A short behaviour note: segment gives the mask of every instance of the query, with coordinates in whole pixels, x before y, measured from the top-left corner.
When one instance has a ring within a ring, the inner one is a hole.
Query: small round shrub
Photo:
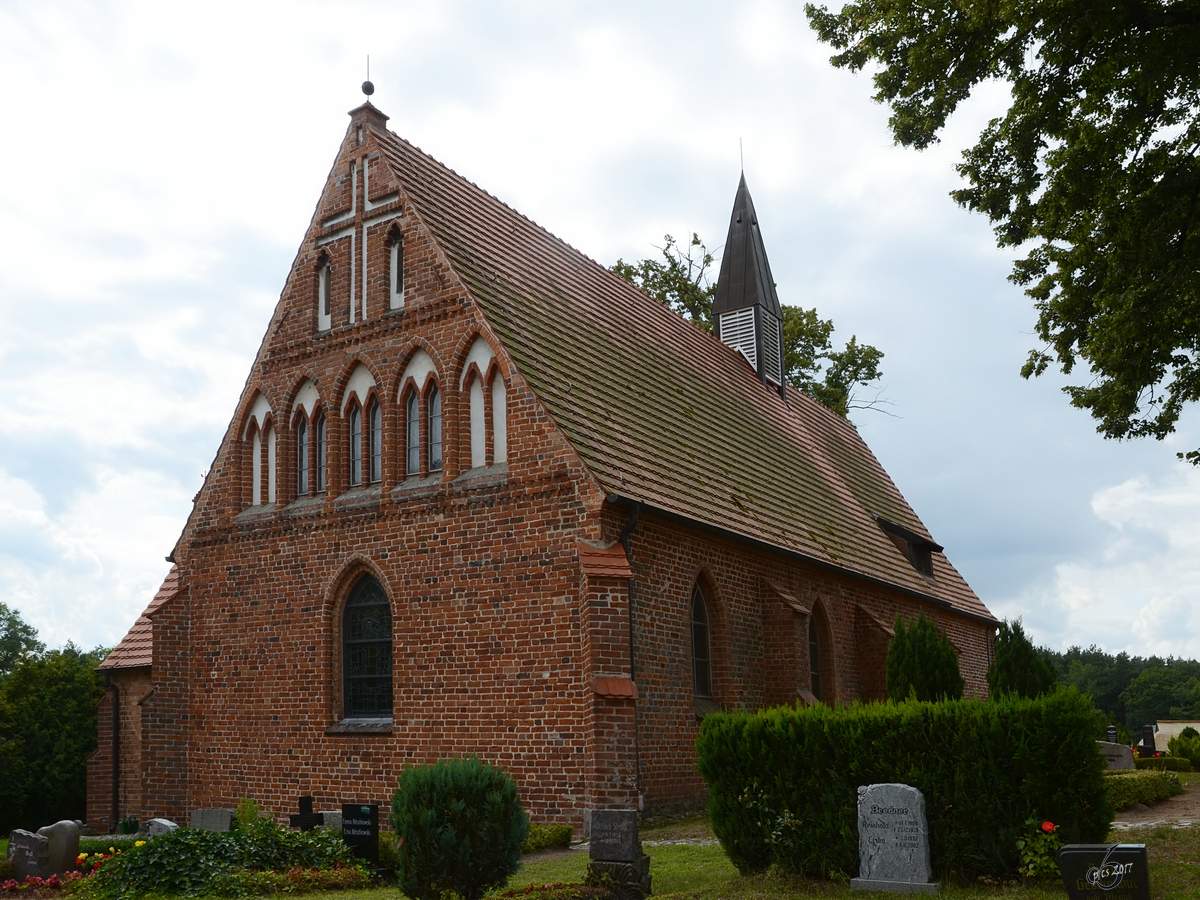
[[[437,900],[448,890],[467,900],[477,900],[491,888],[503,886],[520,865],[520,851],[527,838],[529,824],[520,805],[517,785],[502,769],[486,764],[473,756],[405,769],[400,775],[391,806],[390,821],[397,837],[397,876],[399,889],[415,900]]]

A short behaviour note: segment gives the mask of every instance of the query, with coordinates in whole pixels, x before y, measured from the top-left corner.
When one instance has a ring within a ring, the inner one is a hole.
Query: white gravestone
[[[1118,743],[1102,741],[1096,741],[1101,756],[1105,759],[1107,769],[1116,770],[1134,770],[1135,766],[1133,752],[1131,747]]]
[[[166,818],[153,818],[147,821],[147,830],[148,836],[152,838],[173,832],[179,828],[178,824]]]
[[[850,882],[852,890],[862,890],[913,893],[930,893],[938,891],[939,885],[930,881],[931,870],[927,823],[924,798],[919,789],[907,785],[890,783],[858,787],[858,811],[860,874]]]

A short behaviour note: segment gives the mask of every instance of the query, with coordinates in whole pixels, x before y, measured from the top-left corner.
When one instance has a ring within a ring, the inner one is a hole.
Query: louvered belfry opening
[[[778,388],[783,394],[782,312],[751,197],[743,174],[740,178],[719,273],[713,311],[715,333],[726,344],[742,353],[763,382]]]

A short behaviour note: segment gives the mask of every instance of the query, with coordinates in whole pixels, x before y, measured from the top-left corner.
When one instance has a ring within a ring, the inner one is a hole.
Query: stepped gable
[[[111,670],[152,666],[153,627],[152,616],[159,608],[178,594],[180,587],[180,581],[177,566],[173,565],[153,599],[122,640],[108,655],[98,668],[102,670]]]
[[[996,620],[948,561],[851,424],[790,386],[783,396],[762,383],[745,358],[393,133],[380,128],[374,135],[414,212],[432,234],[537,395],[612,499],[640,502],[651,508],[791,552],[821,564],[883,582],[988,622]],[[925,540],[932,549],[932,578],[919,573],[875,520],[878,516]]]

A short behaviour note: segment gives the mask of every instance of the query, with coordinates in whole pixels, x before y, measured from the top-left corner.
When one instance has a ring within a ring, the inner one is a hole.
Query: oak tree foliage
[[[855,392],[857,388],[877,385],[882,376],[880,366],[884,353],[869,344],[860,344],[853,335],[843,349],[836,349],[832,340],[833,320],[821,319],[815,309],[786,306],[782,307],[785,377],[789,383],[843,417],[847,416],[850,409],[875,407],[882,402],[877,394],[871,401],[862,401]],[[712,310],[717,285],[710,277],[716,258],[698,235],[694,232],[686,245],[667,234],[660,250],[661,258],[647,258],[631,264],[619,259],[609,269],[705,331],[713,331]]]
[[[19,613],[0,601],[0,681],[12,671],[20,660],[30,655],[36,655],[44,650],[44,646],[37,638],[37,631],[22,619]]]
[[[1164,437],[1173,431],[1184,405],[1200,398],[1200,66],[1200,4],[1193,0],[965,2],[958,0],[859,0],[832,13],[824,6],[806,5],[807,17],[821,39],[837,51],[830,61],[837,67],[874,70],[875,100],[891,105],[890,126],[897,143],[921,149],[935,142],[948,117],[981,82],[1007,82],[1012,98],[1005,115],[992,119],[957,168],[969,185],[952,193],[961,205],[989,216],[999,245],[1026,248],[1009,277],[1034,299],[1042,348],[1032,350],[1021,374],[1038,376],[1054,363],[1069,375],[1079,366],[1088,374],[1065,390],[1074,406],[1090,411],[1106,438]],[[1186,456],[1200,464],[1200,450]]]
[[[0,834],[18,827],[33,829],[63,819],[84,818],[86,809],[86,758],[97,747],[97,705],[104,692],[104,682],[96,669],[106,652],[100,649],[86,653],[69,643],[64,649],[24,656],[0,684],[0,810]]]

